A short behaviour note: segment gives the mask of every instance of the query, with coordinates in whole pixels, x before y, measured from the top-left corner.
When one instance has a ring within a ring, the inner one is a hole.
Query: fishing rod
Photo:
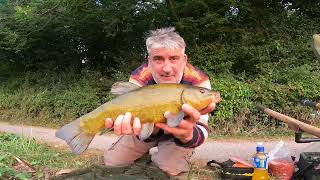
[[[295,128],[296,129],[295,140],[298,143],[305,143],[309,142],[320,141],[320,128],[316,127],[300,121],[296,119],[285,115],[278,112],[272,110],[261,105],[257,105],[256,107],[258,110],[263,112],[273,117],[274,118],[286,123],[290,126]],[[305,132],[318,137],[319,138],[313,138],[303,139],[302,137],[302,133]]]

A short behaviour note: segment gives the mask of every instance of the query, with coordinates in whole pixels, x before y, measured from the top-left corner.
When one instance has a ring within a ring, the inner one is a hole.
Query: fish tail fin
[[[94,137],[94,135],[92,134],[85,133],[80,127],[80,119],[78,119],[62,127],[55,133],[56,137],[57,137],[67,142],[73,153],[78,155],[82,153],[82,152],[86,150]]]

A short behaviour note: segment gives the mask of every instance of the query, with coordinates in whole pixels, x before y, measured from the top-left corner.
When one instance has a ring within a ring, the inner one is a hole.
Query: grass
[[[24,179],[32,177],[36,179],[41,179],[48,175],[53,174],[58,171],[62,169],[74,169],[86,167],[98,162],[100,162],[99,156],[93,156],[88,152],[80,156],[76,156],[72,154],[67,152],[64,148],[59,148],[52,147],[46,144],[39,143],[33,139],[29,139],[21,137],[11,134],[4,133],[0,133],[0,178],[8,179],[9,178]],[[17,165],[16,156],[23,160],[27,162],[35,169],[35,173],[20,172],[14,167]]]
[[[102,161],[101,159],[102,155],[101,152],[90,150],[79,156],[75,156],[67,151],[66,147],[55,147],[51,145],[40,143],[35,140],[17,136],[13,134],[5,133],[0,133],[0,180],[5,179],[44,179],[47,177],[53,177],[58,172],[62,170],[75,169],[82,171],[88,169],[93,171],[85,174],[88,176],[93,173],[99,173],[105,176],[110,176],[113,172],[115,177],[117,174],[119,177],[123,174],[128,176],[141,175],[148,177],[152,177],[156,175],[159,178],[163,179],[166,177],[162,171],[158,168],[149,164],[151,158],[147,155],[139,160],[133,166],[122,168],[106,169],[101,168]],[[205,169],[193,164],[191,171],[188,175],[188,179],[197,179],[201,180],[210,179],[218,179],[218,171],[213,171],[209,169]],[[29,163],[35,170],[35,172],[28,172],[22,169],[17,169],[17,164],[16,157],[17,157]],[[98,172],[97,169],[101,171],[102,169],[106,172]],[[65,176],[63,175],[59,177]]]
[[[221,179],[220,176],[220,171],[218,170],[214,170],[207,168],[200,167],[196,165],[193,165],[189,173],[188,178],[188,179],[207,180],[216,180]]]
[[[84,179],[99,175],[103,177],[110,177],[111,179],[116,177],[123,178],[127,177],[132,178],[136,177],[146,179],[167,179],[167,176],[157,167],[150,164],[151,160],[149,155],[147,154],[140,159],[135,163],[133,165],[121,168],[107,168],[102,166],[102,153],[99,151],[88,150],[78,157],[68,152],[67,147],[61,146],[55,146],[42,143],[35,140],[17,136],[13,134],[3,133],[0,132],[0,180],[5,179],[45,179],[48,177],[56,177],[53,179],[60,180],[71,177],[74,178],[80,178]],[[221,179],[220,174],[220,170],[215,168],[203,167],[195,163],[192,166],[190,171],[186,177],[191,180],[202,180]],[[26,172],[26,170],[17,168],[17,164],[16,157],[17,157],[29,163],[35,170],[35,172]],[[65,170],[78,170],[71,173],[56,176],[57,172],[61,172]]]

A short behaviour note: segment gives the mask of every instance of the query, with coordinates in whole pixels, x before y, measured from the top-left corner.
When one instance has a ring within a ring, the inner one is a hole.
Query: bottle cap
[[[264,147],[262,142],[258,142],[257,144],[256,151],[259,152],[264,152]]]

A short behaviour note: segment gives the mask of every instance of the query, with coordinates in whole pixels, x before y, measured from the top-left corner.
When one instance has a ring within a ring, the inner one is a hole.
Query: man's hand
[[[207,114],[215,109],[215,103],[211,103],[204,109],[200,111],[197,110],[187,104],[183,104],[182,109],[186,116],[185,116],[184,120],[182,120],[178,127],[171,128],[164,123],[158,123],[157,122],[156,127],[160,128],[167,132],[172,134],[175,137],[179,139],[182,143],[186,143],[192,140],[193,136],[193,128],[199,120],[201,115]],[[171,117],[173,115],[169,112],[167,112],[163,115],[167,118]]]
[[[126,115],[119,115],[114,122],[111,118],[107,118],[105,121],[105,127],[108,128],[114,128],[114,133],[118,135],[130,135],[132,134],[139,135],[141,130],[141,124],[140,119],[136,117],[133,119],[133,123],[131,123],[132,116],[130,112],[128,112],[124,114]]]

